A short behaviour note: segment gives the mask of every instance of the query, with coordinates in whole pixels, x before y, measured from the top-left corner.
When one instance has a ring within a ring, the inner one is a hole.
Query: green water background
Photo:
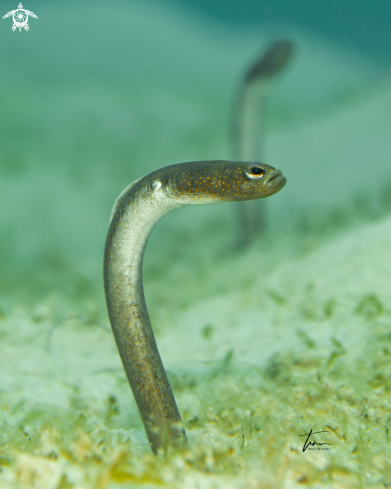
[[[373,92],[387,75],[388,61],[384,39],[384,20],[390,6],[379,1],[368,11],[366,3],[340,6],[326,2],[318,11],[302,2],[300,9],[287,2],[274,2],[260,8],[257,3],[210,3],[88,2],[37,2],[24,6],[37,13],[39,20],[29,18],[30,32],[11,31],[12,19],[1,20],[0,137],[0,194],[1,210],[0,257],[0,307],[37,300],[49,294],[65,295],[77,300],[89,297],[104,315],[101,268],[103,249],[111,207],[118,194],[130,182],[159,167],[177,162],[232,157],[229,132],[234,96],[242,72],[267,43],[277,38],[294,39],[298,51],[291,67],[272,91],[267,114],[269,131],[316,121],[345,105],[352,107]],[[351,141],[352,158],[330,160],[328,168],[316,161],[296,161],[294,143],[280,139],[276,146],[287,146],[287,154],[277,157],[265,148],[266,161],[282,169],[289,182],[283,193],[270,202],[271,228],[300,219],[310,206],[337,208],[341,202],[351,203],[363,187],[372,194],[387,180],[389,173],[385,153],[374,162],[376,170],[368,185],[367,164],[376,147],[357,148],[357,141]],[[212,265],[231,253],[236,231],[230,209],[220,208],[187,209],[166,217],[153,234],[146,254],[145,280],[163,277],[177,267],[172,279],[174,297],[176,283],[182,283],[187,272],[206,281]],[[331,45],[335,56],[331,64],[321,56]],[[326,131],[317,153],[331,145]],[[341,187],[330,192],[337,171]],[[4,13],[15,6],[10,2],[1,2]],[[354,149],[361,155],[355,162]],[[312,36],[320,38],[315,45]]]

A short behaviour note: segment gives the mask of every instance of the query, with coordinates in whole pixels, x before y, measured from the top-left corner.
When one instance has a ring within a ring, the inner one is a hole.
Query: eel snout
[[[281,171],[279,170],[273,169],[267,176],[265,180],[265,185],[268,187],[277,187],[282,188],[286,183],[286,179],[283,175]]]

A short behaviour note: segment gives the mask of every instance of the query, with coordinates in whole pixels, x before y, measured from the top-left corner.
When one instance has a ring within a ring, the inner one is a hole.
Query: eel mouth
[[[277,170],[273,170],[269,175],[269,176],[266,181],[266,186],[278,186],[282,187],[286,182],[286,178],[283,176],[281,171]]]

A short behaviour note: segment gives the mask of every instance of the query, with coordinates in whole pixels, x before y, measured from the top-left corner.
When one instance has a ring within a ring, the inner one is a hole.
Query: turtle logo
[[[28,17],[30,16],[38,19],[37,15],[32,12],[28,10],[23,9],[22,3],[19,3],[18,7],[19,8],[9,12],[3,16],[3,19],[13,16],[13,22],[12,30],[14,31],[19,28],[20,33],[23,27],[27,31],[29,30],[28,21]]]

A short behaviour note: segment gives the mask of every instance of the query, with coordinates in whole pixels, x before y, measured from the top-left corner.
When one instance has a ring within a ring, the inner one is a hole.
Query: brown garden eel
[[[104,261],[104,276],[106,299],[110,321],[126,374],[140,412],[151,447],[154,454],[168,446],[185,446],[187,441],[179,412],[156,345],[145,302],[142,279],[142,260],[147,240],[154,226],[161,217],[171,210],[187,205],[193,205],[251,200],[268,197],[281,189],[286,184],[286,179],[279,170],[265,164],[227,161],[218,160],[183,163],[169,166],[159,169],[129,185],[120,195],[114,205],[106,243]]]
[[[251,65],[248,69],[241,81],[233,115],[232,135],[233,157],[238,160],[251,161],[263,159],[263,143],[265,131],[265,107],[269,92],[277,77],[285,69],[292,57],[294,50],[293,42],[281,40],[271,43]],[[243,202],[236,205],[237,225],[237,246],[242,248],[252,243],[260,231],[264,232],[267,226],[267,219],[265,202]]]

